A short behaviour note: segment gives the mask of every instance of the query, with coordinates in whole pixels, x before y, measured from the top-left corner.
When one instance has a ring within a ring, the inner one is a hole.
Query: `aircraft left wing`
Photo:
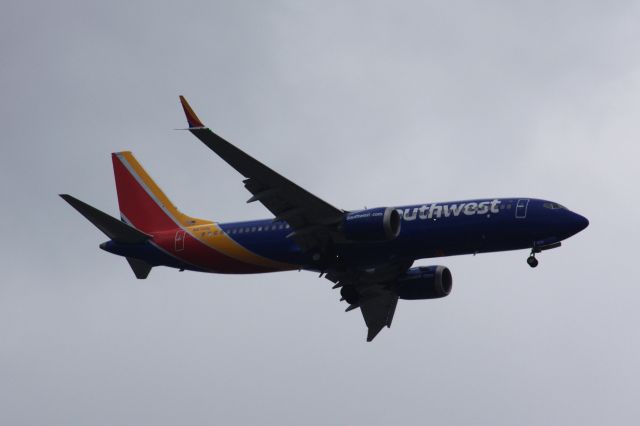
[[[333,206],[302,188],[276,172],[233,145],[203,125],[184,97],[180,95],[180,100],[186,116],[189,126],[188,130],[213,151],[245,177],[244,186],[253,195],[247,202],[259,201],[275,216],[274,220],[282,220],[289,224],[292,229],[290,237],[304,250],[320,247],[332,239],[338,225],[342,219],[344,211]]]
[[[395,290],[397,277],[406,272],[413,262],[406,259],[397,259],[388,263],[379,265],[374,269],[360,270],[355,269],[345,270],[332,270],[327,272],[325,278],[334,283],[334,289],[349,286],[356,289],[359,296],[357,300],[349,303],[354,303],[347,308],[346,313],[359,307],[368,330],[367,341],[372,341],[384,327],[390,327],[394,316],[399,297]]]
[[[364,319],[368,329],[367,340],[369,342],[373,340],[376,336],[385,326],[390,327],[394,315],[398,300],[398,295],[390,289],[384,288],[366,290],[361,296],[363,300],[360,303],[360,308]]]

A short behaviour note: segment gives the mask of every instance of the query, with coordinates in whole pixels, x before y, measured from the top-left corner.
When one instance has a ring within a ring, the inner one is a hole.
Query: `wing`
[[[322,252],[329,242],[341,241],[341,235],[338,228],[345,212],[320,199],[279,174],[233,145],[206,127],[198,118],[184,97],[179,96],[189,125],[188,130],[213,151],[245,177],[244,185],[252,195],[248,202],[260,201],[277,219],[287,222],[294,231],[288,235],[304,250],[318,249]],[[398,297],[394,290],[394,280],[411,266],[412,261],[399,260],[367,270],[328,270],[326,278],[338,284],[333,288],[352,286],[359,296],[358,301],[347,308],[347,311],[360,308],[368,329],[367,341],[371,341],[385,326],[390,327],[396,308]]]
[[[308,250],[323,244],[332,239],[343,216],[344,212],[305,190],[236,147],[203,125],[183,96],[179,96],[189,125],[189,130],[208,147],[245,177],[244,186],[252,195],[248,202],[259,201],[275,216],[274,220],[282,220],[289,224],[293,231],[290,235],[303,250]]]
[[[376,336],[385,326],[390,328],[398,300],[398,295],[390,289],[383,288],[369,290],[365,292],[361,296],[363,300],[360,303],[360,307],[363,317],[368,329],[367,342],[372,341]]]
[[[335,283],[334,288],[341,288],[341,293],[350,305],[346,310],[348,312],[359,307],[368,329],[367,342],[371,342],[385,326],[390,328],[398,301],[398,296],[395,290],[396,279],[410,268],[413,262],[409,260],[398,260],[380,265],[373,269],[363,270],[350,269],[341,271],[331,271],[326,274],[325,278]],[[346,286],[350,291],[342,293]]]

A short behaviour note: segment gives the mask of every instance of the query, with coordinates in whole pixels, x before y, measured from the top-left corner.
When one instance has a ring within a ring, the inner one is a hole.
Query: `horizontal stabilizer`
[[[146,279],[150,272],[152,266],[144,261],[134,258],[127,257],[126,259],[134,273],[137,279]]]
[[[141,243],[151,238],[151,236],[138,230],[115,218],[77,199],[67,194],[60,194],[61,197],[88,220],[112,240],[123,243]]]

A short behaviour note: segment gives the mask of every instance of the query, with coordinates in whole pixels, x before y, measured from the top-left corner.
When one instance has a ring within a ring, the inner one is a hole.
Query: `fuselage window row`
[[[225,234],[235,234],[256,232],[271,231],[288,229],[291,227],[288,225],[282,224],[276,225],[252,227],[234,228],[230,229],[227,231],[222,230],[213,232],[209,231],[208,234],[210,236],[214,235],[215,236]],[[207,234],[203,232],[202,235],[203,237]]]

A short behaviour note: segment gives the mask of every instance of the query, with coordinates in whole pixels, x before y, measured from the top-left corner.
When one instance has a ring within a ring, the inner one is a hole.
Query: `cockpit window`
[[[549,202],[545,202],[543,205],[543,207],[554,210],[557,209],[566,209],[565,207],[557,203]]]

